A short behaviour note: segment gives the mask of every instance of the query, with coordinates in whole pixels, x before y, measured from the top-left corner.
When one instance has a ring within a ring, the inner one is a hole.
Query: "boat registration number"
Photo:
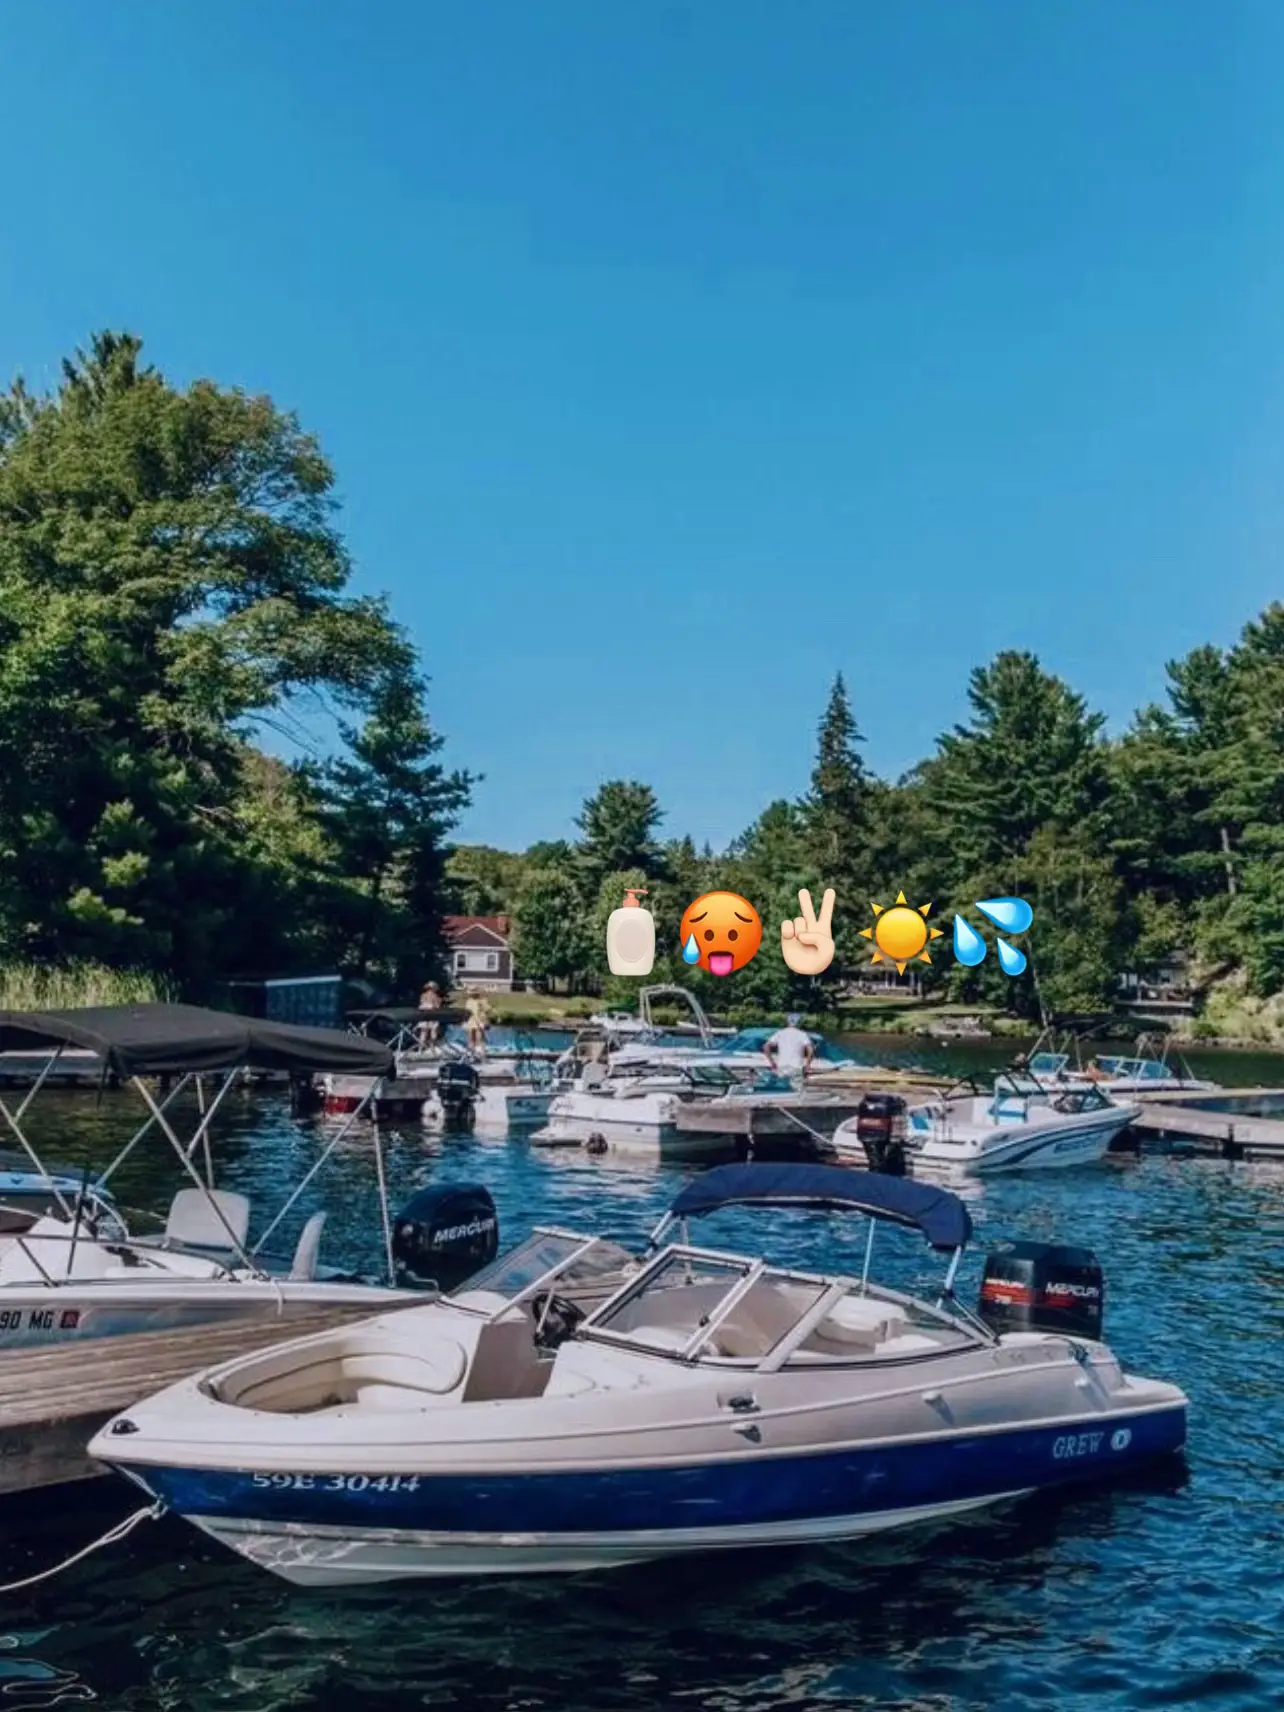
[[[24,1330],[76,1330],[79,1324],[80,1310],[70,1309],[38,1308],[29,1310],[13,1309],[0,1309],[0,1333]]]
[[[420,1478],[416,1475],[331,1475],[296,1473],[276,1473],[268,1474],[255,1472],[250,1476],[254,1487],[299,1490],[365,1492],[413,1492],[419,1488]]]

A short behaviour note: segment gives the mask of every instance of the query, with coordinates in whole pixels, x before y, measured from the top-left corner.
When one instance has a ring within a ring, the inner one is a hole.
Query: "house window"
[[[457,972],[494,973],[499,970],[499,952],[494,950],[457,950],[455,954],[455,968]]]

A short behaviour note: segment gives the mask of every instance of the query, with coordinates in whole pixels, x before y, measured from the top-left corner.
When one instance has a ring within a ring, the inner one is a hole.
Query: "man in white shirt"
[[[775,1074],[791,1079],[805,1077],[815,1054],[814,1045],[808,1034],[798,1026],[801,1019],[799,1013],[790,1013],[785,1027],[772,1035],[764,1044],[763,1049]]]

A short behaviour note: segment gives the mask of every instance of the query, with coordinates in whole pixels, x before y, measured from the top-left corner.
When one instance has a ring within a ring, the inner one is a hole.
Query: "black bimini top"
[[[950,1192],[927,1184],[881,1174],[840,1167],[807,1164],[765,1163],[724,1165],[702,1173],[686,1185],[668,1210],[671,1218],[699,1216],[730,1205],[802,1205],[819,1208],[856,1210],[867,1216],[917,1228],[934,1248],[951,1251],[967,1244],[973,1232],[966,1204]]]
[[[388,1046],[348,1032],[289,1025],[181,1004],[146,1003],[37,1012],[0,1010],[0,1051],[18,1051],[65,1046],[94,1051],[119,1077],[229,1070],[241,1067],[302,1073],[332,1071],[374,1076],[392,1075],[396,1065]]]

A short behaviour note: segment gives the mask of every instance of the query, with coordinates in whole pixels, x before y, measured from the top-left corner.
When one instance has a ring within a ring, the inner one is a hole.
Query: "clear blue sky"
[[[421,645],[450,759],[487,774],[461,835],[516,847],[566,833],[580,801],[604,776],[640,776],[660,792],[668,829],[722,844],[774,797],[805,788],[817,720],[834,670],[846,672],[872,766],[896,775],[964,713],[967,672],[1002,647],[1029,647],[1119,724],[1162,691],[1164,661],[1207,639],[1226,644],[1269,598],[1283,595],[1284,443],[1283,4],[1226,4],[699,0],[676,3],[225,0],[10,0],[0,32],[0,102],[8,136],[0,274],[3,368],[39,386],[95,327],[131,328],[174,380],[203,375],[271,394],[317,432],[337,467],[360,589],[385,591]]]

